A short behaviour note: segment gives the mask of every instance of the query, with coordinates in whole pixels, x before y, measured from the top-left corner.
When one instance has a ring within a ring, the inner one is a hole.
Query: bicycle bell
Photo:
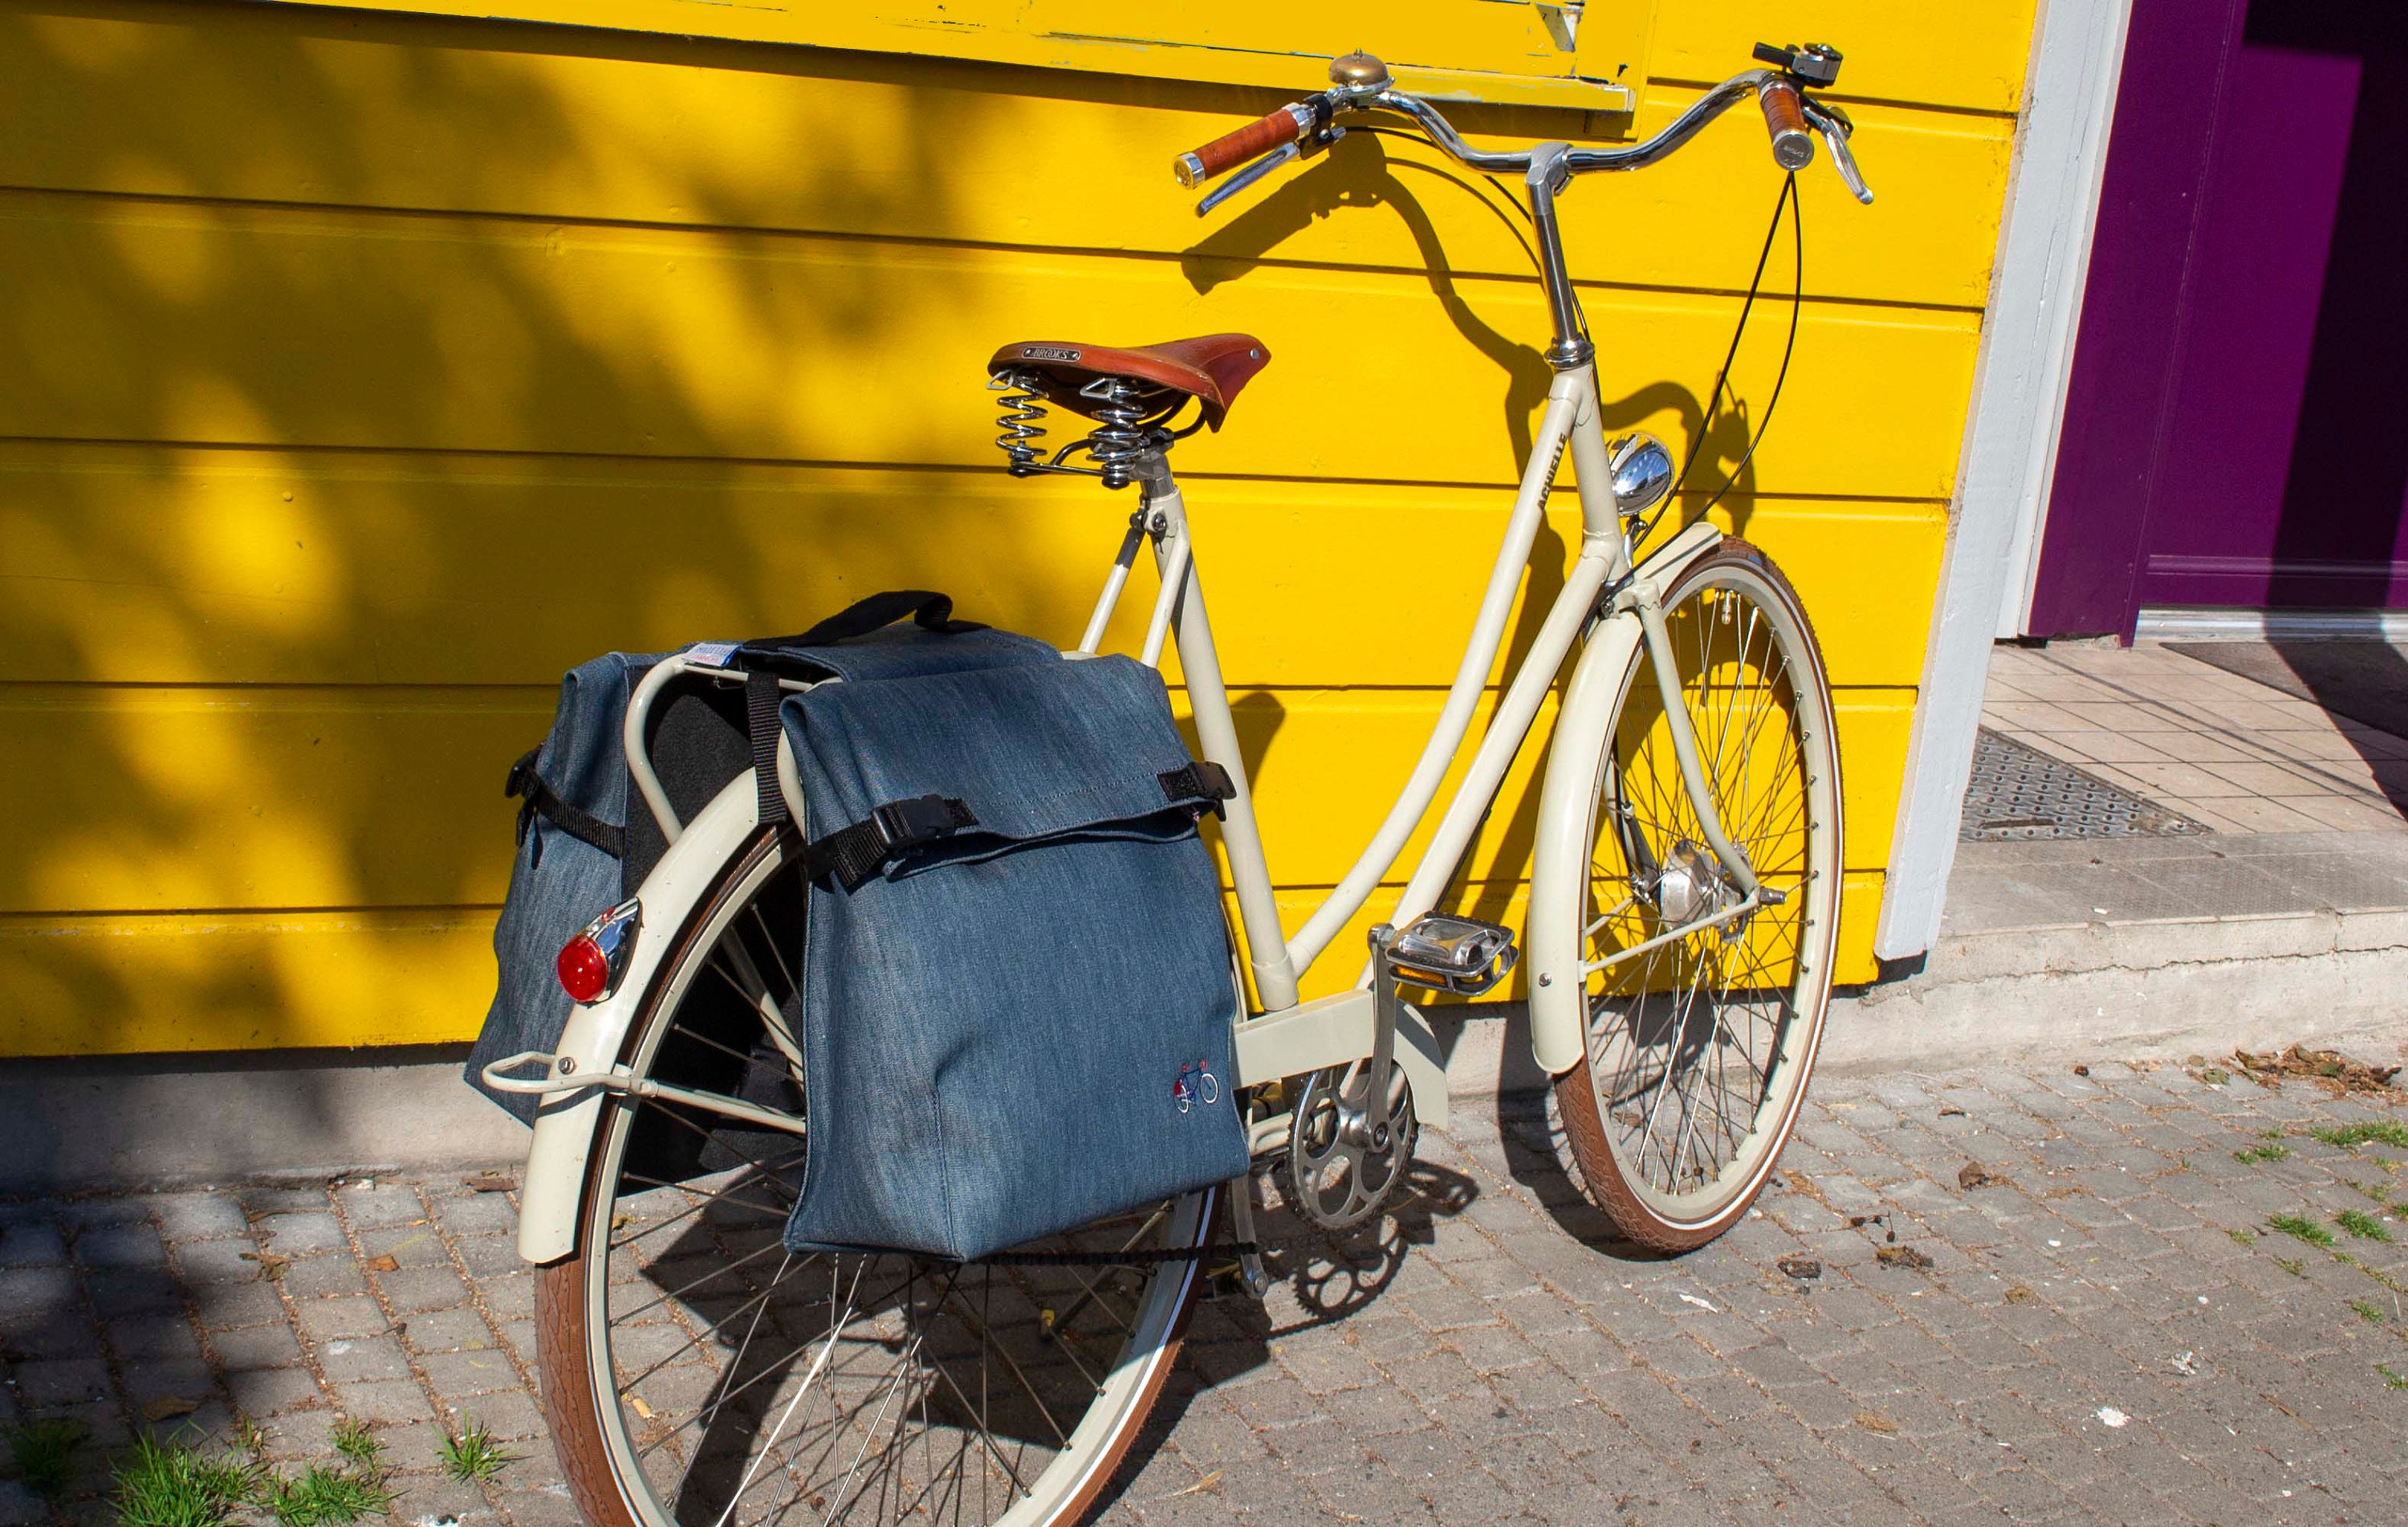
[[[1641,432],[1619,438],[1609,446],[1612,488],[1618,511],[1627,518],[1642,514],[1662,499],[1673,485],[1674,466],[1668,450],[1656,436]]]
[[[1359,50],[1333,60],[1327,74],[1336,93],[1351,100],[1365,100],[1375,96],[1391,88],[1392,80],[1386,65],[1377,58]]]

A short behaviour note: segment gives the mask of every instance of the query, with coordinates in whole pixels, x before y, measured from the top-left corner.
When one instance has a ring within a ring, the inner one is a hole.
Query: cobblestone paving
[[[2408,1149],[2319,1141],[2312,1129],[2408,1118],[2408,1110],[2328,1097],[2308,1084],[2210,1086],[2180,1070],[2100,1065],[2093,1076],[1995,1072],[1823,1083],[1760,1214],[1702,1253],[1655,1262],[1609,1247],[1565,1176],[1547,1112],[1534,1098],[1425,1137],[1416,1200],[1362,1241],[1336,1247],[1283,1229],[1283,1281],[1266,1305],[1226,1296],[1198,1308],[1183,1365],[1107,1511],[1120,1522],[1639,1523],[1839,1521],[2396,1522],[2408,1520]],[[443,1179],[141,1193],[0,1206],[0,1423],[66,1415],[90,1428],[60,1520],[103,1520],[106,1459],[138,1429],[229,1434],[237,1414],[253,1419],[278,1459],[323,1459],[337,1417],[371,1422],[399,1472],[401,1521],[544,1524],[574,1520],[533,1403],[530,1279],[511,1253],[511,1197]],[[489,1487],[452,1484],[436,1468],[443,1428],[480,1420],[521,1455]],[[54,1517],[14,1481],[0,1483],[0,1524]],[[2269,1227],[2286,1215],[2315,1233],[2306,1241]]]

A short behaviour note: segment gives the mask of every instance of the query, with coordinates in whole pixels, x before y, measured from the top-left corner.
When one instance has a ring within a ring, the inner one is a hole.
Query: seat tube
[[[1236,793],[1225,805],[1220,835],[1235,886],[1249,963],[1259,1001],[1267,1013],[1294,1006],[1298,999],[1297,983],[1281,923],[1239,741],[1205,603],[1180,492],[1166,466],[1144,481],[1148,530],[1153,534],[1158,568],[1182,583],[1171,621],[1202,755],[1226,771]]]

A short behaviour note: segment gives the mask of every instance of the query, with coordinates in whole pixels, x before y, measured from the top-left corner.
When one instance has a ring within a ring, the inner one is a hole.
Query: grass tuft
[[[2387,1243],[2391,1238],[2389,1232],[2379,1220],[2362,1211],[2352,1208],[2342,1210],[2334,1216],[2334,1222],[2356,1238]]]
[[[87,1434],[82,1422],[67,1418],[49,1418],[0,1428],[0,1439],[7,1443],[16,1474],[29,1492],[44,1500],[54,1500],[65,1490],[73,1450]]]
[[[347,1420],[337,1423],[332,1438],[340,1461],[334,1465],[311,1464],[292,1476],[265,1460],[265,1439],[255,1426],[238,1419],[235,1439],[240,1450],[213,1456],[182,1440],[163,1445],[147,1438],[138,1439],[132,1456],[116,1470],[115,1502],[120,1527],[221,1527],[238,1511],[263,1513],[281,1527],[347,1527],[370,1515],[389,1515],[395,1499],[380,1458],[384,1445],[361,1423]]]
[[[380,1457],[385,1446],[364,1423],[349,1417],[337,1423],[332,1434],[332,1442],[337,1453],[355,1466],[365,1471],[381,1472]]]
[[[270,1476],[259,1501],[282,1527],[344,1527],[369,1514],[389,1514],[395,1496],[380,1471],[364,1472],[349,1467],[332,1469],[313,1463],[296,1477]]]
[[[2253,1230],[2245,1228],[2232,1228],[2228,1230],[2228,1234],[2238,1243],[2243,1246],[2254,1245],[2258,1238],[2258,1234]]]
[[[492,1480],[504,1465],[515,1460],[515,1456],[507,1452],[483,1424],[469,1420],[458,1435],[448,1434],[438,1453],[443,1468],[453,1479],[464,1483]]]
[[[2266,1143],[2233,1152],[2233,1160],[2245,1164],[2256,1164],[2285,1160],[2291,1154],[2289,1147],[2277,1143]]]
[[[2315,1128],[2308,1132],[2315,1139],[2340,1149],[2352,1149],[2371,1142],[2385,1144],[2398,1149],[2408,1149],[2408,1124],[2387,1120]]]
[[[2379,1363],[2374,1365],[2377,1372],[2383,1376],[2386,1389],[2397,1391],[2401,1390],[2408,1390],[2408,1377],[2396,1373],[2386,1365]]]
[[[2275,1258],[2276,1264],[2285,1271],[2292,1276],[2304,1278],[2306,1275],[2303,1262],[2298,1259]]]
[[[2336,1243],[2329,1230],[2297,1214],[2270,1217],[2268,1223],[2271,1228],[2305,1243],[2323,1248],[2330,1248]]]
[[[2348,1306],[2363,1320],[2371,1323],[2382,1324],[2386,1317],[2380,1307],[2367,1300],[2353,1300]]]
[[[256,1463],[230,1456],[211,1459],[183,1441],[160,1444],[146,1436],[136,1438],[132,1455],[114,1470],[115,1503],[120,1527],[214,1527],[237,1507],[254,1501],[264,1474]]]

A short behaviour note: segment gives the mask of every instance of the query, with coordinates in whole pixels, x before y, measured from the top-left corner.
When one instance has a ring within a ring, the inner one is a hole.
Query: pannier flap
[[[900,842],[883,872],[890,878],[1067,835],[1169,837],[1185,833],[1227,788],[1220,770],[1197,765],[1175,728],[1160,677],[1129,658],[1114,656],[1068,663],[1011,666],[914,678],[909,704],[898,704],[875,682],[830,685],[786,700],[781,713],[793,748],[832,808],[810,826],[822,837],[867,821],[907,822],[930,814],[919,802],[958,803],[950,825],[936,821],[918,837]]]

